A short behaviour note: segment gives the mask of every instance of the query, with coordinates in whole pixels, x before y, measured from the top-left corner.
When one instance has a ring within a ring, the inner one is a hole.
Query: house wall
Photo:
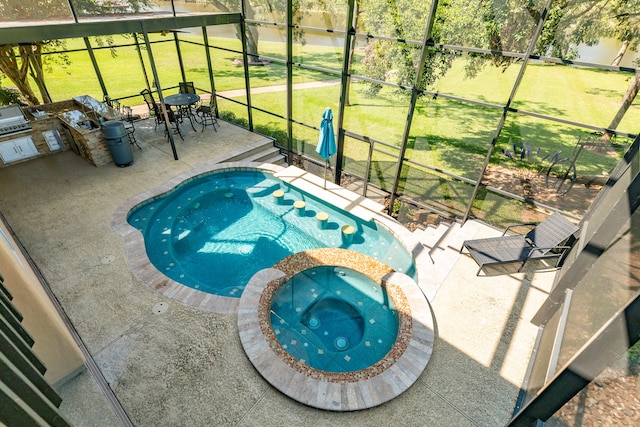
[[[13,296],[12,302],[24,317],[22,324],[35,341],[33,350],[47,368],[45,378],[50,384],[54,384],[71,376],[80,370],[84,365],[84,357],[40,282],[37,276],[20,250],[6,225],[0,219],[0,273],[4,278],[4,285]]]

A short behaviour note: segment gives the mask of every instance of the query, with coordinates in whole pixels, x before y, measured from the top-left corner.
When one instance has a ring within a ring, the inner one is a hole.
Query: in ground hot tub
[[[301,362],[315,369],[328,372],[351,372],[367,368],[379,361],[389,352],[397,338],[398,328],[398,317],[393,300],[382,286],[366,275],[345,267],[319,266],[301,272],[292,277],[276,291],[271,301],[270,319],[273,331],[280,345],[290,354]]]
[[[415,382],[427,365],[433,346],[433,320],[428,302],[412,278],[367,255],[340,248],[310,250],[297,253],[279,262],[272,268],[261,270],[252,277],[241,296],[238,312],[238,325],[241,342],[248,357],[260,374],[277,389],[301,403],[326,410],[349,411],[377,406],[401,394]]]

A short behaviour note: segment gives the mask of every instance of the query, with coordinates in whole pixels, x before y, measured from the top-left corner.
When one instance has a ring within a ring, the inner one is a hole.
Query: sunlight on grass
[[[478,178],[520,67],[519,62],[504,70],[487,65],[470,78],[465,71],[469,57],[456,56],[449,71],[428,88],[437,95],[418,99],[409,131],[405,157],[415,163],[404,168],[402,190],[419,198],[426,197],[447,209],[462,209],[470,195],[469,185],[439,174],[442,170],[474,181]],[[512,108],[598,127],[606,127],[617,111],[631,78],[630,74],[531,62],[513,99]],[[624,138],[614,139],[611,144],[580,150],[578,142],[597,141],[598,137],[586,129],[522,114],[509,113],[489,163],[490,168],[517,172],[541,169],[543,156],[559,152],[567,165],[575,159],[576,173],[581,176],[606,176],[619,160],[631,141]],[[368,175],[375,184],[388,190],[393,183],[395,168],[409,110],[409,93],[384,86],[375,96],[369,95],[369,84],[353,80],[344,112],[343,129],[390,145],[376,144]],[[326,46],[295,44],[293,62],[335,70],[335,74],[294,67],[294,85],[311,82],[334,82],[324,87],[294,87],[292,117],[295,121],[318,127],[324,107],[332,107],[337,118],[341,93],[339,84],[342,50],[337,44]],[[99,49],[99,43],[92,39],[95,55],[111,98],[126,98],[126,105],[139,105],[145,103],[138,94],[147,84],[132,36],[116,36],[112,43],[129,45],[112,49]],[[85,94],[102,100],[102,91],[87,52],[69,52],[67,64],[49,61],[46,70],[48,91],[56,102]],[[237,38],[210,38],[211,54],[216,91],[246,104],[246,97],[229,91],[244,90],[245,83],[241,54],[222,49],[240,50]],[[263,66],[250,66],[252,106],[287,117],[286,65],[274,62]],[[177,92],[177,83],[183,80],[173,35],[150,34],[159,79],[167,94]],[[205,49],[198,36],[179,34],[186,81],[194,82],[199,91],[211,91]],[[345,138],[345,170],[364,177],[370,143]],[[287,146],[287,128],[285,120],[257,111],[253,113],[255,131],[275,137],[280,146]],[[314,158],[317,131],[294,123],[293,149]],[[493,198],[492,194],[480,194],[475,208],[508,219],[520,208]],[[248,114],[245,106],[219,99],[221,117],[248,128]],[[619,126],[619,130],[634,134],[640,121],[640,100],[636,99]],[[286,50],[281,42],[260,41],[260,55],[284,60]],[[143,63],[153,86],[149,55],[141,42]],[[67,40],[67,49],[85,49],[83,39]],[[444,94],[492,105],[487,106],[447,99]],[[520,146],[528,148],[526,156],[515,158]],[[354,64],[362,64],[362,55],[357,51]],[[228,33],[236,33],[231,24]]]

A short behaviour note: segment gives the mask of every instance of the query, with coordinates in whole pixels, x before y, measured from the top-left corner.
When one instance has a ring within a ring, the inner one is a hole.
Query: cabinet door
[[[27,137],[19,138],[0,143],[0,155],[5,164],[15,161],[38,155],[39,153],[31,137]]]
[[[38,154],[38,151],[31,137],[25,137],[14,140],[19,151],[20,151],[22,158],[34,156]]]
[[[21,159],[22,157],[18,149],[13,141],[7,141],[0,144],[0,156],[5,164]]]

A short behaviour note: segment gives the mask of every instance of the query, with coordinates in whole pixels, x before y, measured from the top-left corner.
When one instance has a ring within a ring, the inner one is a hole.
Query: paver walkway
[[[341,80],[339,79],[293,84],[292,86],[293,90],[325,87],[340,84]],[[287,87],[286,85],[274,85],[270,86],[251,88],[251,94],[256,94],[282,91],[286,91]],[[233,90],[218,92],[219,95],[232,98],[235,97],[244,96],[246,93],[245,89],[239,89],[237,90]]]
[[[335,79],[331,80],[292,84],[293,90],[326,87],[340,84],[341,80],[339,79]],[[257,94],[282,91],[287,91],[287,85],[274,85],[273,86],[255,87],[250,90],[252,95]],[[220,91],[216,93],[219,95],[228,98],[232,98],[246,96],[246,89],[235,89],[237,90]],[[148,109],[146,105],[132,106],[132,113],[144,117],[148,116]],[[210,94],[203,94],[199,96],[203,102],[208,102],[210,98]]]

